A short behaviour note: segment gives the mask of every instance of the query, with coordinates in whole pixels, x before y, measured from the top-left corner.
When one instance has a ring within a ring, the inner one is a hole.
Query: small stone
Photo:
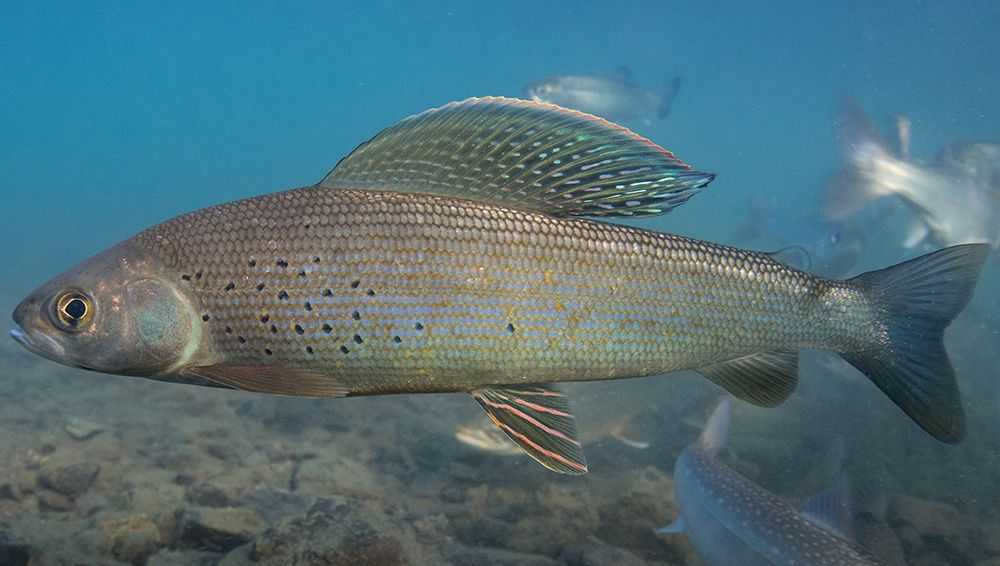
[[[89,462],[82,462],[63,465],[47,463],[40,469],[39,481],[42,486],[69,497],[76,497],[87,491],[95,480],[100,470],[99,465]]]
[[[75,417],[68,417],[64,426],[65,432],[73,439],[79,441],[85,441],[90,439],[104,431],[104,427],[96,423]]]
[[[568,547],[563,551],[562,559],[568,566],[601,566],[605,565],[626,566],[642,566],[646,564],[644,560],[623,549],[605,544],[597,540],[593,539]]]
[[[196,483],[189,486],[186,492],[185,496],[187,500],[196,505],[208,507],[227,507],[232,505],[232,501],[226,492],[217,486],[206,483]]]
[[[0,525],[0,565],[7,566],[27,566],[33,554],[30,546],[26,543],[17,540],[11,535],[5,532]]]
[[[165,549],[153,555],[146,563],[146,566],[213,566],[217,565],[222,557],[222,555],[210,552],[191,550],[171,550]]]
[[[7,499],[15,501],[20,501],[21,497],[21,492],[15,484],[9,482],[0,484],[0,499]],[[0,564],[4,564],[1,561]]]
[[[123,519],[105,521],[101,525],[105,546],[116,559],[135,565],[141,565],[161,547],[162,543],[159,529],[155,523],[144,514]]]
[[[73,500],[66,496],[56,492],[44,490],[38,493],[38,505],[40,509],[46,511],[67,512],[75,510],[75,504]]]
[[[448,562],[453,566],[560,566],[562,563],[542,555],[525,553],[489,548],[460,547],[451,551]]]
[[[253,511],[247,508],[196,508],[185,511],[179,522],[179,543],[184,546],[221,552],[227,552],[249,541],[265,527],[263,520]]]
[[[1000,556],[1000,524],[996,523],[987,523],[977,526],[978,538],[983,550],[986,555],[991,557]],[[996,563],[1000,566],[1000,558]]]

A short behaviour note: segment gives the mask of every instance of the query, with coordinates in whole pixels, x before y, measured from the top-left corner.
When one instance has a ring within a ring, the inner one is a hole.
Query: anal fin
[[[311,397],[343,397],[350,393],[348,389],[334,378],[322,372],[306,368],[291,368],[276,366],[232,366],[218,365],[195,367],[184,370],[185,375],[197,377],[222,386],[244,391],[290,396]]]
[[[577,437],[574,417],[570,411],[567,397],[553,387],[546,385],[528,385],[484,388],[470,392],[495,424],[516,444],[530,456],[545,467],[555,472],[573,475],[585,474],[588,470],[581,443]]]
[[[699,368],[699,372],[737,398],[759,406],[770,407],[776,406],[789,397],[797,386],[798,352],[777,351],[756,354],[714,364],[710,366]]]

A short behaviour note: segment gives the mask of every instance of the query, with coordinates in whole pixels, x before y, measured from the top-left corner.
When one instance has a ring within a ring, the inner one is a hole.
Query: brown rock
[[[39,475],[39,482],[42,486],[69,497],[76,497],[87,491],[95,480],[100,470],[97,464],[86,462],[73,463],[63,465],[47,462],[41,469]]]
[[[75,510],[75,504],[73,500],[66,496],[52,491],[43,490],[38,493],[38,505],[40,510],[47,511],[66,512]]]
[[[142,564],[162,546],[162,542],[159,529],[155,523],[144,514],[123,519],[116,519],[103,522],[101,526],[105,546],[111,554],[121,561],[137,565]]]

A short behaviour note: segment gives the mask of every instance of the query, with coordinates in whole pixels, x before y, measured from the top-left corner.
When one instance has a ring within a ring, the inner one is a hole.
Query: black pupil
[[[87,310],[86,304],[80,299],[74,298],[67,302],[63,310],[70,318],[77,320],[83,318]]]

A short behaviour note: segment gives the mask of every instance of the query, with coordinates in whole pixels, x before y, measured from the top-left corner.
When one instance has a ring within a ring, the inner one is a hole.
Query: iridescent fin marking
[[[662,214],[683,203],[714,179],[714,174],[696,171],[665,149],[623,127],[591,115],[542,102],[488,96],[456,102],[412,116],[388,128],[347,155],[318,185],[322,187],[419,193],[472,200],[560,216],[646,216]]]
[[[776,406],[789,397],[797,386],[797,369],[798,357],[797,352],[776,351],[747,356],[697,369],[699,372],[737,398],[759,406],[770,407]]]
[[[229,388],[245,391],[281,395],[307,397],[345,397],[349,392],[346,387],[325,373],[310,369],[267,366],[239,366],[213,365],[189,368],[183,371],[184,375],[199,377]]]
[[[588,471],[582,447],[576,433],[575,420],[570,410],[568,400],[564,394],[548,385],[528,385],[478,389],[471,392],[494,423],[515,443],[540,464],[553,471],[566,474],[579,475]]]

